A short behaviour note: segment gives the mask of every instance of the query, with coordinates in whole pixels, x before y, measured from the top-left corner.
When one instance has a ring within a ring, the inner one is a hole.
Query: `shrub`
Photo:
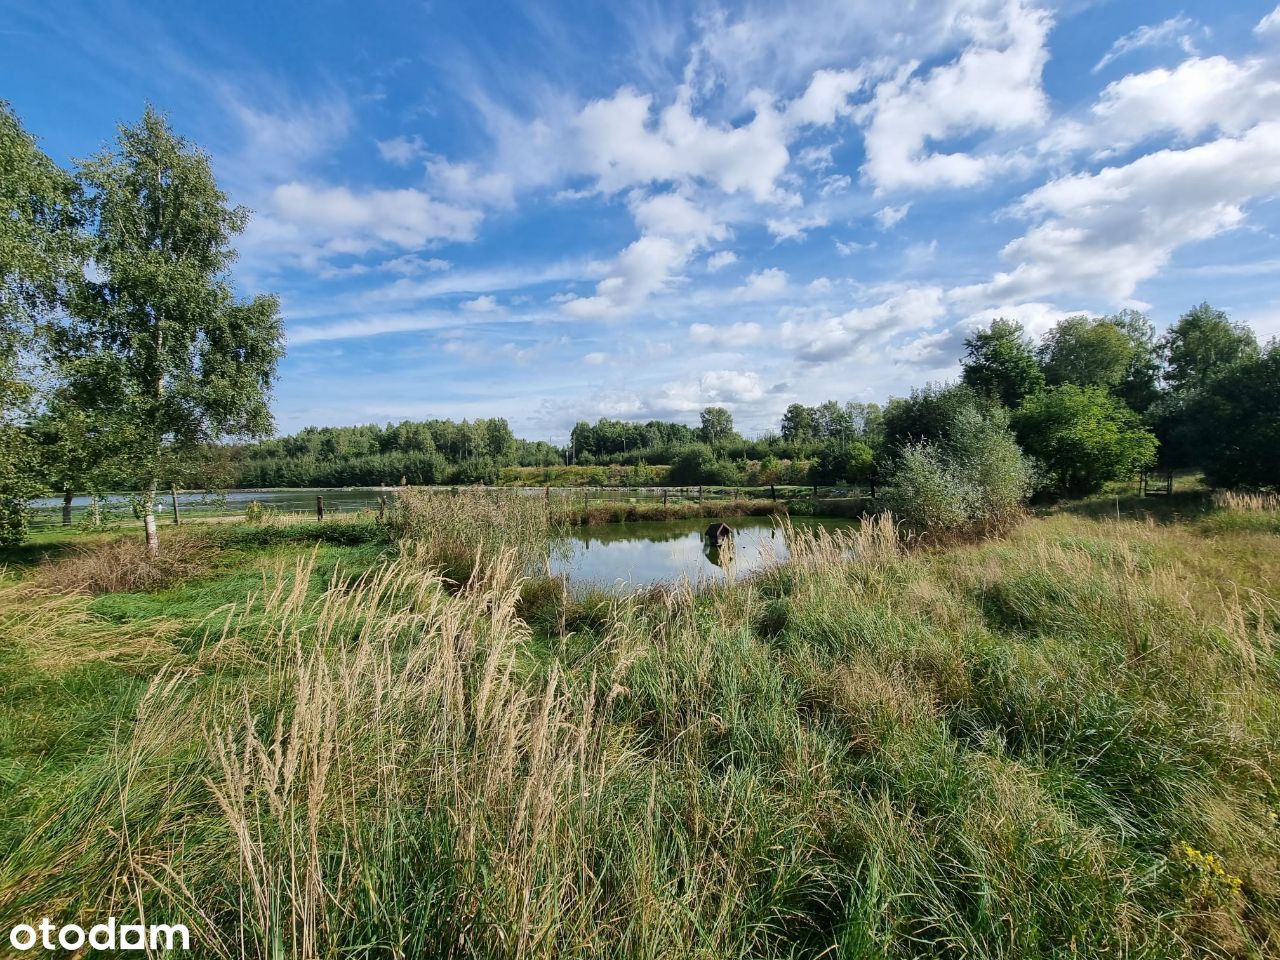
[[[1005,527],[1017,517],[1033,485],[1034,468],[1019,449],[1007,425],[1007,416],[998,409],[984,417],[972,408],[963,408],[955,415],[948,431],[949,439],[941,443],[920,442],[906,445],[892,465],[882,502],[885,507],[912,526],[937,534],[955,533],[965,528],[981,528],[984,532]]]
[[[194,578],[206,570],[213,545],[204,537],[176,535],[166,538],[158,555],[149,555],[143,537],[134,535],[78,547],[70,555],[42,566],[37,573],[37,584],[47,589],[68,593],[100,594],[157,590]]]

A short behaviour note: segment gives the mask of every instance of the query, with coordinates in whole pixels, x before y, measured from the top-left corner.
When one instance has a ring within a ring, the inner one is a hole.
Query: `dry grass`
[[[159,556],[148,555],[144,539],[139,535],[126,536],[77,548],[67,556],[39,566],[34,582],[45,590],[62,593],[99,594],[155,590],[191,579],[206,571],[214,549],[207,539],[197,534],[173,534],[163,539]]]
[[[1273,512],[1280,511],[1280,493],[1254,492],[1220,491],[1213,494],[1213,504],[1219,509],[1240,512]]]

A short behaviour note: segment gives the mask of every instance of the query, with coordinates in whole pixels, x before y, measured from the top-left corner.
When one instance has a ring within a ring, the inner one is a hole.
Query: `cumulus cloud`
[[[878,348],[895,336],[912,330],[921,331],[931,328],[947,314],[942,288],[930,286],[903,290],[893,293],[878,303],[814,321],[785,321],[781,331],[783,343],[790,348],[798,359],[808,363],[822,363],[845,359],[864,349]]]
[[[753,119],[739,126],[717,125],[695,115],[686,95],[655,113],[653,97],[626,86],[610,97],[589,102],[575,119],[582,169],[594,177],[599,188],[607,192],[664,181],[707,181],[727,193],[744,193],[761,202],[778,199],[777,180],[789,164],[785,121],[765,95],[755,98]]]
[[[766,218],[766,226],[769,232],[777,241],[798,240],[805,238],[809,230],[828,225],[828,218],[820,212],[801,216],[772,217]]]
[[[1047,57],[1046,39],[1053,20],[1048,13],[1018,0],[1011,0],[991,19],[972,17],[973,42],[955,59],[917,75],[914,63],[878,85],[868,111],[871,117],[865,136],[867,158],[861,171],[878,190],[977,185],[1011,164],[1011,157],[996,153],[943,152],[929,149],[929,145],[985,131],[1007,131],[1042,125],[1050,114],[1040,80]]]
[[[693,255],[711,243],[727,239],[730,233],[727,228],[680,193],[649,195],[638,193],[631,196],[630,207],[633,218],[642,232],[639,238],[618,254],[597,287],[593,296],[569,299],[561,307],[569,315],[586,319],[611,317],[631,312],[667,286]]]
[[[707,260],[706,265],[708,272],[716,272],[735,263],[739,259],[735,251],[725,250],[714,253]]]
[[[738,348],[753,345],[762,341],[765,330],[756,322],[736,322],[725,326],[715,326],[705,323],[692,323],[689,328],[689,336],[691,341],[698,345],[716,348]]]
[[[482,295],[471,300],[465,301],[461,304],[462,309],[474,313],[491,313],[499,311],[501,308],[494,296],[490,295]]]
[[[1187,141],[1212,130],[1237,135],[1260,121],[1280,116],[1280,70],[1272,60],[1254,59],[1237,62],[1221,56],[1188,59],[1172,70],[1161,68],[1127,76],[1106,86],[1091,109],[1087,120],[1067,122],[1048,139],[1051,146],[1062,149],[1099,148],[1110,151],[1130,146],[1157,134],[1172,134]]]
[[[750,274],[744,283],[733,291],[734,298],[742,300],[758,300],[767,299],[779,296],[786,290],[788,283],[788,274],[780,268],[767,268]]]
[[[1031,192],[1016,206],[1019,213],[1037,221],[1028,233],[1005,246],[1003,256],[1018,265],[985,283],[958,289],[954,295],[959,302],[1022,301],[1082,291],[1117,301],[1130,297],[1139,283],[1159,273],[1179,246],[1209,238],[1242,224],[1248,201],[1280,194],[1280,120],[1259,124],[1240,137],[1226,137],[1183,150],[1166,149],[1142,156],[1128,164],[1055,179]]]
[[[1182,15],[1178,15],[1155,25],[1145,25],[1117,39],[1093,68],[1092,72],[1097,73],[1118,58],[1139,49],[1176,43],[1186,54],[1196,54],[1196,50],[1190,34],[1195,22]]]
[[[751,404],[763,399],[766,394],[758,373],[752,371],[726,370],[709,370],[696,379],[680,380],[667,384],[653,402],[652,406],[655,411],[668,411],[676,413],[691,413],[700,410],[709,405],[722,405],[732,409],[741,404]]]

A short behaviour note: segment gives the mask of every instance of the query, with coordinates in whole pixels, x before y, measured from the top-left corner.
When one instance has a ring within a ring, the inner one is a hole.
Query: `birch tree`
[[[209,156],[173,132],[164,116],[149,107],[136,125],[122,125],[115,144],[81,165],[78,172],[89,223],[91,264],[58,349],[67,398],[79,406],[104,442],[99,456],[112,474],[129,479],[140,494],[148,551],[159,552],[154,507],[158,485],[179,482],[200,447],[226,438],[262,436],[273,428],[268,399],[282,352],[282,326],[275,296],[237,299],[229,274],[236,255],[231,241],[247,226],[248,210],[231,204],[214,179]]]

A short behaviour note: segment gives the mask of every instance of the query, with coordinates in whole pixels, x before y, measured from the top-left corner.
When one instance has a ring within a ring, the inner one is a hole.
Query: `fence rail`
[[[380,488],[317,488],[254,490],[165,492],[157,495],[154,507],[157,519],[175,521],[243,518],[255,503],[278,514],[316,517],[365,511],[375,513],[393,501],[400,487]],[[777,484],[764,486],[678,486],[619,487],[491,486],[434,486],[413,488],[440,491],[479,491],[496,496],[509,495],[543,496],[563,509],[588,508],[611,503],[651,503],[672,504],[731,501],[741,499],[815,502],[865,498],[868,491],[854,486],[806,486]],[[49,530],[92,523],[96,511],[100,523],[113,526],[142,523],[138,495],[119,493],[103,497],[95,504],[79,496],[66,512],[61,502],[44,501],[32,509],[30,523],[32,530]]]

